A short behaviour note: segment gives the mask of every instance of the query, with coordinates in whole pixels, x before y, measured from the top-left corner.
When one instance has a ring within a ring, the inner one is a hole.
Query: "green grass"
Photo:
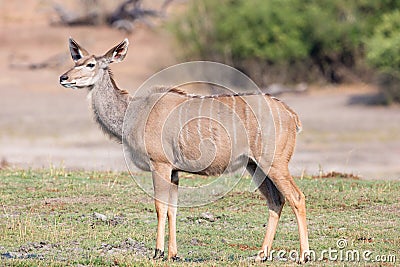
[[[38,171],[28,170],[0,170],[0,255],[0,265],[23,266],[180,266],[188,265],[195,266],[247,266],[253,264],[248,258],[256,253],[263,240],[268,215],[266,206],[260,194],[247,191],[250,180],[247,176],[228,194],[215,203],[197,208],[181,208],[178,212],[178,243],[179,255],[186,260],[180,263],[154,262],[149,259],[153,254],[157,221],[152,199],[141,190],[127,173],[95,172],[71,172],[51,169]],[[367,181],[335,178],[323,179],[304,179],[295,180],[306,196],[311,250],[315,250],[318,258],[323,250],[337,249],[336,242],[340,239],[346,239],[348,243],[344,250],[372,251],[371,258],[377,255],[394,255],[400,261],[400,182],[388,181]],[[298,250],[299,245],[296,221],[290,208],[285,206],[274,242],[274,250]],[[342,261],[327,261],[327,253],[324,260],[311,263],[310,265],[366,265],[362,258],[358,264]],[[211,212],[217,220],[212,222],[201,217],[202,212]],[[190,177],[185,184],[198,184],[201,177]],[[272,262],[279,265],[297,265],[291,262],[283,262],[276,259]],[[93,215],[95,212],[106,215],[107,219],[103,221]],[[391,267],[394,262],[380,264]],[[142,176],[150,176],[145,173],[137,173]]]

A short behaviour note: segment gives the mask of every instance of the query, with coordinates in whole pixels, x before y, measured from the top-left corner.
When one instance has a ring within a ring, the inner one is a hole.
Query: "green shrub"
[[[197,59],[219,61],[233,66],[243,71],[261,85],[267,83],[265,76],[268,76],[265,70],[271,71],[273,65],[276,69],[280,67],[285,67],[289,62],[300,61],[307,58],[310,47],[308,43],[304,42],[301,29],[305,27],[306,21],[305,17],[298,15],[288,16],[288,14],[300,14],[299,7],[295,0],[273,0],[269,1],[259,0],[248,1],[240,0],[236,1],[224,0],[220,1],[205,0],[201,1],[194,1],[186,14],[172,26],[181,47],[185,48],[184,54],[187,59]]]
[[[346,73],[357,72],[357,68],[364,57],[364,39],[371,35],[380,15],[399,7],[398,1],[390,0],[377,1],[373,0],[310,0],[306,1],[286,0],[223,0],[219,1],[209,0],[190,1],[190,6],[183,16],[173,23],[172,28],[187,59],[213,60],[232,65],[244,71],[260,85],[279,79],[288,82],[295,81],[314,80],[320,78],[332,82],[341,82],[352,76]]]
[[[379,84],[381,87],[388,102],[397,101],[395,102],[400,102],[400,10],[394,10],[396,11],[382,15],[382,21],[377,25],[371,38],[366,41],[367,49],[367,59],[369,63],[378,69],[381,73],[379,80]]]
[[[370,63],[376,67],[384,71],[400,71],[400,10],[397,10],[391,13],[383,15],[382,22],[376,26],[373,36],[367,40],[367,58]]]
[[[293,58],[299,58],[307,56],[308,46],[302,42],[299,29],[305,25],[304,17],[296,16],[287,17],[287,14],[294,13],[294,0],[280,0],[263,1],[259,0],[247,1],[233,1],[225,0],[219,1],[205,0],[192,2],[190,9],[183,19],[174,25],[178,40],[188,46],[189,55],[196,55],[204,57],[232,56],[239,59],[244,59],[255,57],[276,62]]]

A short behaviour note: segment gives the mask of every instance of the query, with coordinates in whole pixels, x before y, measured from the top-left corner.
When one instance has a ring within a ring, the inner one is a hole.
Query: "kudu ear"
[[[75,62],[79,60],[85,56],[89,56],[89,53],[84,49],[74,40],[70,37],[69,40],[69,47],[71,55],[72,58]]]
[[[125,57],[127,53],[129,44],[129,42],[127,38],[126,39],[116,46],[108,51],[104,56],[108,61],[110,63],[114,62],[118,62],[122,61]]]

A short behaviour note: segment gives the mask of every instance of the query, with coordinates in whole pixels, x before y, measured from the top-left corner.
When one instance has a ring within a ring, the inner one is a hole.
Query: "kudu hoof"
[[[162,251],[159,249],[155,249],[155,254],[153,258],[153,260],[160,260],[161,258],[161,261],[164,257],[164,251]]]
[[[267,261],[267,256],[263,250],[260,250],[257,254],[254,260],[256,262],[263,262]]]
[[[310,261],[311,259],[310,255],[305,255],[304,258],[300,258],[297,262],[299,264],[304,264]]]
[[[176,255],[170,258],[170,260],[174,262],[182,262],[182,258],[180,258],[180,257]]]

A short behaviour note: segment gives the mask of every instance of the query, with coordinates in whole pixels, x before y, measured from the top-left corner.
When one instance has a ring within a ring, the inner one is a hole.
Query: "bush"
[[[299,61],[306,58],[310,48],[308,44],[303,41],[301,28],[304,28],[306,22],[303,16],[289,16],[287,14],[300,13],[294,9],[298,7],[295,0],[276,0],[266,1],[260,0],[246,1],[242,0],[236,1],[223,0],[221,1],[206,0],[202,1],[193,1],[189,10],[183,18],[172,26],[182,47],[186,47],[185,58],[219,61],[234,66],[250,76],[259,84],[263,85],[269,77],[266,69],[271,70],[271,66],[275,66],[275,69],[284,67],[290,61]],[[276,71],[276,77],[280,71]]]
[[[363,58],[363,40],[372,34],[373,29],[380,14],[396,8],[400,5],[395,0],[358,0],[354,1],[338,0],[311,0],[307,1],[285,0],[223,0],[219,1],[209,0],[197,0],[192,2],[187,12],[171,26],[181,46],[185,48],[185,58],[195,59],[212,60],[232,65],[242,70],[255,80],[258,84],[262,85],[276,80],[290,82],[314,80],[318,77],[331,82],[340,82],[348,80],[357,69]]]
[[[397,10],[391,13],[383,15],[382,22],[376,26],[373,36],[367,40],[367,58],[370,63],[376,67],[383,71],[396,71],[400,70],[400,10]]]
[[[379,79],[379,85],[381,86],[387,101],[388,102],[397,101],[395,102],[400,102],[400,10],[397,10],[383,15],[381,23],[377,25],[371,38],[366,41],[367,49],[367,58],[368,62],[377,68],[381,73]]]
[[[245,59],[251,57],[256,57],[278,61],[286,58],[304,56],[305,50],[299,40],[298,32],[299,24],[304,24],[304,22],[295,17],[285,21],[285,15],[293,12],[287,10],[294,6],[286,4],[292,0],[276,1],[278,0],[266,1],[230,1],[226,0],[218,1],[206,0],[192,2],[192,5],[188,13],[176,25],[176,33],[178,40],[186,45],[189,45],[188,50],[190,56],[198,55],[204,57],[228,57],[233,56],[239,59]],[[297,51],[299,44],[301,49]]]

